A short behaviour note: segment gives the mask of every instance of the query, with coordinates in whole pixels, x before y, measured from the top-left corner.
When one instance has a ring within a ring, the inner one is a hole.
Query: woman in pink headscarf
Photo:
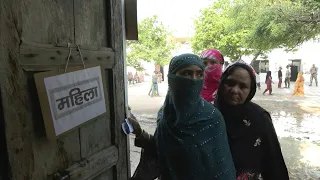
[[[200,56],[204,63],[206,67],[204,78],[204,84],[201,93],[201,97],[205,99],[205,100],[209,102],[213,102],[216,98],[214,97],[219,85],[219,81],[222,74],[222,70],[224,62],[224,58],[220,51],[214,49],[210,49],[205,51]]]

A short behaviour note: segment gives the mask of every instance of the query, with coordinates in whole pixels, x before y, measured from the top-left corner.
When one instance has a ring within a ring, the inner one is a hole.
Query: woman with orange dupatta
[[[304,79],[303,74],[304,73],[300,72],[298,74],[297,81],[296,79],[294,90],[292,96],[296,95],[299,96],[304,96]]]

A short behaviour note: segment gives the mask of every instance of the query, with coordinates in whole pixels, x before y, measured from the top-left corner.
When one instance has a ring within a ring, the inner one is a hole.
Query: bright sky
[[[193,29],[194,20],[202,9],[208,6],[215,1],[213,0],[137,0],[138,4],[138,21],[140,21],[147,17],[157,14],[162,22],[172,30],[174,34],[173,35],[177,37],[183,37],[192,35]]]

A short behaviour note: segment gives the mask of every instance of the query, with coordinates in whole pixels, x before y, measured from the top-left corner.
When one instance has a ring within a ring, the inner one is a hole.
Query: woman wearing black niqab
[[[255,74],[252,67],[241,61],[230,65],[223,74],[220,80],[220,85],[218,91],[218,96],[215,104],[221,112],[224,117],[228,134],[229,144],[233,158],[237,173],[237,180],[289,180],[288,173],[282,154],[279,142],[269,113],[264,109],[251,101],[256,92]]]

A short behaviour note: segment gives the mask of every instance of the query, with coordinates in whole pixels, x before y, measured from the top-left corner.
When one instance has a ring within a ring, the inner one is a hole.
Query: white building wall
[[[291,59],[301,59],[301,63],[303,71],[307,71],[311,68],[312,64],[316,64],[317,67],[320,67],[320,42],[316,41],[308,41],[300,46],[296,52],[287,52],[286,53],[284,49],[275,49],[269,53],[268,52],[269,66],[271,71],[277,71],[280,65],[284,69],[287,64],[291,64],[290,58]],[[253,57],[251,56],[242,57],[245,61],[250,63]]]

